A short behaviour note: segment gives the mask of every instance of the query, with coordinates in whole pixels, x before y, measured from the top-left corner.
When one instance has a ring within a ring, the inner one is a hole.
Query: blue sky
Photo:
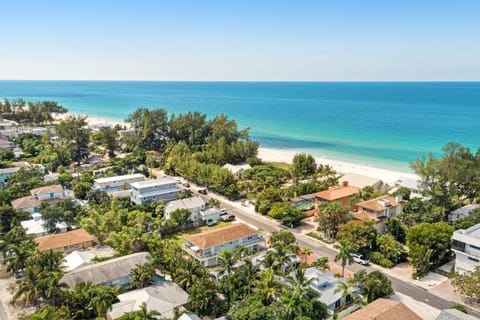
[[[406,0],[371,1],[367,0],[335,1],[306,0],[238,1],[181,0],[161,1],[81,0],[47,1],[0,0],[0,79],[100,79],[129,80],[318,80],[322,81],[355,80],[480,80],[480,1]]]

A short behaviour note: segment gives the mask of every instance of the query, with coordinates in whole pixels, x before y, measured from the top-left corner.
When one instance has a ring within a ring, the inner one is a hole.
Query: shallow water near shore
[[[138,107],[161,107],[173,113],[199,111],[211,116],[224,113],[236,120],[241,127],[249,127],[252,138],[260,141],[262,147],[286,150],[305,151],[318,156],[371,166],[408,172],[410,162],[430,151],[439,154],[442,146],[450,141],[458,142],[476,150],[480,142],[480,82],[149,82],[127,81],[0,81],[0,98],[23,98],[27,100],[55,100],[73,112],[99,117],[122,120]]]

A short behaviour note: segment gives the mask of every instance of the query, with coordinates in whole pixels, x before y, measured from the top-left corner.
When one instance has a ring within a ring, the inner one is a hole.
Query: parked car
[[[205,189],[200,189],[199,188],[198,193],[205,195],[207,195],[207,190]]]
[[[367,266],[369,264],[369,260],[364,257],[363,255],[359,254],[352,254],[353,260],[353,261],[362,265]]]
[[[208,226],[212,226],[217,224],[218,221],[217,220],[209,219],[208,219],[205,224]]]
[[[221,220],[225,222],[234,221],[236,217],[234,216],[236,215],[230,214],[224,214],[222,215],[221,213],[220,218]]]
[[[228,210],[225,208],[221,208],[220,211],[220,216],[228,214]]]

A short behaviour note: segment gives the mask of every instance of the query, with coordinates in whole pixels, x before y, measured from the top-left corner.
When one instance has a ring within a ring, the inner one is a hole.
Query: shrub
[[[370,260],[371,262],[387,268],[392,268],[394,265],[394,263],[388,259],[383,256],[380,252],[372,252],[370,256]]]

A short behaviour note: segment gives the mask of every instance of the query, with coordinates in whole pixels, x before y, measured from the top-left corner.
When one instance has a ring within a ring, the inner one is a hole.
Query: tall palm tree
[[[142,264],[138,264],[132,269],[130,273],[131,279],[131,287],[139,289],[143,288],[146,286],[153,284],[154,281],[155,271],[152,263],[147,263]]]
[[[238,261],[237,256],[234,252],[231,251],[226,249],[222,249],[219,253],[217,257],[217,260],[219,268],[219,275],[230,275],[232,272],[237,261]]]
[[[309,248],[302,248],[300,252],[300,254],[304,256],[304,264],[307,264],[307,260],[309,256],[313,254],[312,250]]]
[[[241,266],[239,270],[240,272],[241,277],[247,282],[248,288],[248,293],[250,294],[252,290],[253,284],[258,278],[260,270],[259,266],[254,265],[251,259],[245,259],[244,261],[244,265]]]
[[[274,248],[269,249],[272,250],[266,255],[271,255],[271,256],[274,261],[274,269],[278,272],[283,273],[291,269],[292,259],[292,254],[288,248],[289,247],[278,246]]]
[[[66,294],[64,290],[68,288],[68,284],[59,282],[63,274],[62,272],[50,272],[48,273],[43,273],[40,285],[42,292],[42,296],[45,301],[52,301],[53,305],[57,305],[58,301],[64,298]]]
[[[328,257],[323,257],[318,259],[311,265],[319,269],[323,272],[324,272],[331,269],[328,263]]]
[[[114,287],[99,285],[93,287],[92,297],[89,303],[89,305],[95,312],[98,317],[103,317],[107,312],[115,301],[118,301],[117,296],[120,292],[120,287],[118,286]]]
[[[353,263],[353,254],[356,250],[350,241],[346,240],[347,239],[343,239],[338,242],[340,243],[335,245],[335,248],[339,250],[339,251],[335,257],[335,262],[341,260],[342,270],[342,277],[344,277],[344,275],[345,267],[348,263],[349,265]]]
[[[27,265],[27,261],[32,254],[34,248],[30,240],[24,240],[18,245],[12,245],[9,249],[9,256],[5,260],[7,267],[7,271],[13,272],[24,269]]]
[[[264,298],[264,304],[271,304],[274,300],[275,296],[277,295],[278,291],[281,287],[280,283],[277,278],[273,269],[268,269],[261,272],[258,280],[254,281],[255,291],[262,295]]]
[[[351,286],[352,285],[360,289],[365,285],[365,281],[367,277],[367,270],[366,272],[365,268],[354,273],[353,278],[347,280],[350,282]]]
[[[33,304],[37,309],[39,306],[39,300],[42,296],[41,287],[41,281],[39,275],[39,269],[33,266],[29,266],[24,269],[24,275],[18,286],[17,290],[14,295],[13,298],[14,301],[21,297],[23,302],[25,306],[31,305]]]
[[[201,265],[195,261],[190,259],[185,259],[181,265],[176,276],[176,281],[182,288],[187,289],[192,286],[195,281],[203,274],[203,270]]]
[[[310,290],[310,286],[312,283],[314,279],[312,278],[308,279],[305,275],[305,269],[301,267],[300,267],[286,277],[286,279],[289,283],[293,291],[297,292],[300,298],[304,298],[304,297],[312,295],[312,291]]]

